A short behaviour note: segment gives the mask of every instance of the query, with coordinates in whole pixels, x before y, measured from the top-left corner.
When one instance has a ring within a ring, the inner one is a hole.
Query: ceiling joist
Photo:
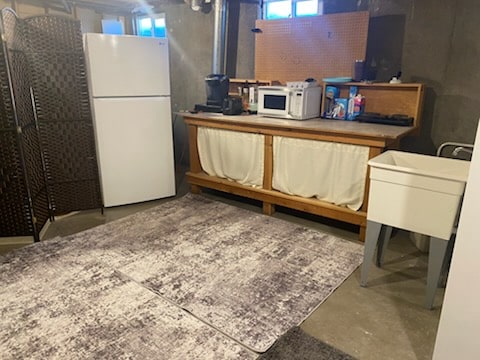
[[[147,9],[155,8],[157,6],[173,3],[183,3],[183,0],[12,0],[12,8],[16,2],[16,4],[24,3],[27,4],[63,12],[71,14],[74,7],[80,7],[90,9],[100,13],[105,13],[113,15],[121,15],[126,16],[140,11],[144,7]]]

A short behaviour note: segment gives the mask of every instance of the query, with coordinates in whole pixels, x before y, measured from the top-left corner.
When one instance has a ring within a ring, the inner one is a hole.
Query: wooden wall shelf
[[[270,80],[250,79],[233,78],[229,80],[229,95],[242,95],[240,94],[239,93],[238,88],[244,86],[246,82],[249,86],[258,83],[259,86],[261,86],[280,85],[280,82],[275,80]]]
[[[402,83],[398,84],[382,83],[372,83],[351,82],[347,83],[324,83],[323,88],[323,96],[327,86],[336,86],[340,91],[340,98],[348,98],[349,94],[349,90],[351,86],[357,86],[359,94],[365,96],[365,112],[373,112],[387,115],[400,114],[404,114],[414,118],[413,126],[415,130],[414,134],[418,134],[420,128],[424,94],[424,85],[417,83]],[[326,102],[324,96],[321,108],[321,114],[324,114]],[[346,120],[337,120],[341,122]]]

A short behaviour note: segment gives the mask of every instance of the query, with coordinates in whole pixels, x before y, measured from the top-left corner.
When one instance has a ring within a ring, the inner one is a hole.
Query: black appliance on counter
[[[243,107],[242,98],[239,96],[232,95],[224,99],[223,108],[223,114],[226,115],[238,115],[242,113],[243,111]]]
[[[223,113],[224,100],[228,98],[229,84],[229,79],[227,75],[221,74],[209,74],[205,79],[206,84],[207,100],[206,104],[195,104],[195,111]]]

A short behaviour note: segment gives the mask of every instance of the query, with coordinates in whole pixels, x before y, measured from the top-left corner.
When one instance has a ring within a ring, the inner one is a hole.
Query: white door
[[[88,33],[84,39],[88,74],[90,85],[91,97],[151,96],[170,96],[169,56],[168,51],[168,43],[167,39],[152,38],[127,35],[112,35]]]
[[[154,98],[115,98],[93,99],[95,132],[100,176],[105,207],[146,201],[175,195],[174,162],[170,101],[170,97],[158,97]]]

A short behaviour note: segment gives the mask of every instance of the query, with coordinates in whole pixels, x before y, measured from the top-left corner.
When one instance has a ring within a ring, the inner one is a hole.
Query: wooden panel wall
[[[369,16],[369,12],[353,12],[309,17],[275,20],[257,20],[256,27],[260,30],[256,33],[255,54],[255,78],[278,80],[282,82],[303,80],[310,77],[320,80],[326,77],[351,77],[353,73],[353,62],[358,59],[365,59],[367,42]]]

